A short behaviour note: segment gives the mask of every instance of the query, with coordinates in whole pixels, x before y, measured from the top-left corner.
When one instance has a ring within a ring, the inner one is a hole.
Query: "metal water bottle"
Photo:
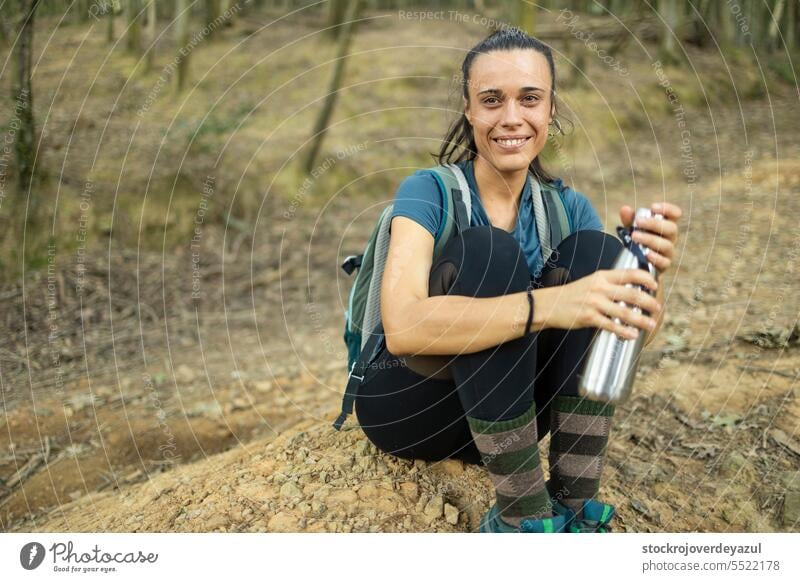
[[[578,378],[579,394],[591,400],[620,404],[629,398],[639,362],[639,356],[646,338],[646,330],[639,329],[639,334],[635,339],[621,338],[616,334],[603,328],[596,333],[583,369]],[[657,280],[658,276],[657,270],[646,258],[650,249],[631,240],[627,230],[620,227],[618,231],[625,245],[613,265],[613,269],[646,268]],[[648,208],[638,208],[635,214],[633,229],[637,230],[636,219],[644,217],[664,218],[659,214],[653,215]],[[656,292],[639,285],[627,283],[625,287],[637,287],[654,296]],[[642,313],[640,307],[632,307],[635,312]],[[620,323],[619,318],[614,318],[615,322]],[[623,301],[619,304],[626,305]]]

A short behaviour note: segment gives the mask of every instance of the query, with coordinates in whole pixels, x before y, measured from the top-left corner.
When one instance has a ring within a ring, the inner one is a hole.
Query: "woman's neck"
[[[486,202],[496,202],[500,204],[518,204],[528,173],[528,168],[513,171],[504,173],[500,172],[479,155],[473,161],[473,168],[481,199]]]

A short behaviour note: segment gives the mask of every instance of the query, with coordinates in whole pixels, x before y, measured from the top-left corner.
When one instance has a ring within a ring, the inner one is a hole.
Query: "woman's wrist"
[[[532,292],[533,296],[534,306],[531,329],[532,333],[550,327],[549,320],[552,292],[557,288],[534,288]]]

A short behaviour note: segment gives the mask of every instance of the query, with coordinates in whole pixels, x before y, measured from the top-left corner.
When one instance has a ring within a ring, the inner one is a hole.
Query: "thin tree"
[[[344,21],[348,4],[348,0],[328,0],[328,27],[327,34],[333,39],[339,39],[341,34],[343,33],[343,27],[341,26]]]
[[[147,7],[147,15],[146,34],[148,45],[146,60],[146,70],[151,71],[154,65],[155,55],[156,27],[157,16],[156,5],[156,0],[149,0],[149,3]]]
[[[658,0],[658,11],[662,19],[661,38],[659,50],[660,60],[665,63],[675,63],[679,61],[676,39],[678,34],[678,29],[680,24],[681,12],[678,0]]]
[[[785,0],[776,0],[772,18],[770,19],[768,31],[768,45],[771,50],[778,46],[778,38],[779,24],[784,11]]]
[[[215,32],[220,14],[220,9],[219,0],[205,0],[205,20],[206,32],[205,36],[206,40],[211,40],[216,36]]]
[[[113,44],[114,40],[114,30],[115,8],[114,0],[109,0],[106,5],[107,18],[106,39],[108,44]]]
[[[34,17],[41,0],[21,0],[20,5],[22,9],[17,26],[17,40],[14,58],[15,72],[14,77],[15,85],[12,92],[13,104],[13,114],[18,121],[19,126],[15,138],[15,151],[17,166],[17,185],[20,193],[24,195],[28,191],[34,176],[35,144],[36,139],[33,106],[33,97],[31,77],[34,28]]]
[[[175,5],[176,10],[175,19],[175,25],[177,52],[176,56],[177,62],[177,78],[176,87],[178,92],[182,91],[187,81],[190,55],[187,48],[188,42],[188,26],[189,12],[187,4],[187,0],[176,0]]]
[[[312,141],[308,149],[304,167],[308,174],[312,171],[330,121],[341,84],[350,44],[354,35],[355,27],[354,21],[358,14],[360,0],[350,0],[338,44],[336,58],[325,101],[312,131]]]
[[[140,25],[141,19],[139,18],[141,10],[141,0],[127,0],[127,12],[128,28],[126,40],[126,45],[128,50],[136,54],[141,54],[141,36]]]

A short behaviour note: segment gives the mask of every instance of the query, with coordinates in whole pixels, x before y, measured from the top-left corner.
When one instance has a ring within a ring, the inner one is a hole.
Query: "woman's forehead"
[[[537,51],[529,49],[523,50],[494,51],[480,54],[475,58],[470,69],[470,87],[475,94],[488,89],[499,89],[505,92],[513,92],[522,87],[537,87],[549,90],[551,83],[551,78],[548,62],[545,56]]]

